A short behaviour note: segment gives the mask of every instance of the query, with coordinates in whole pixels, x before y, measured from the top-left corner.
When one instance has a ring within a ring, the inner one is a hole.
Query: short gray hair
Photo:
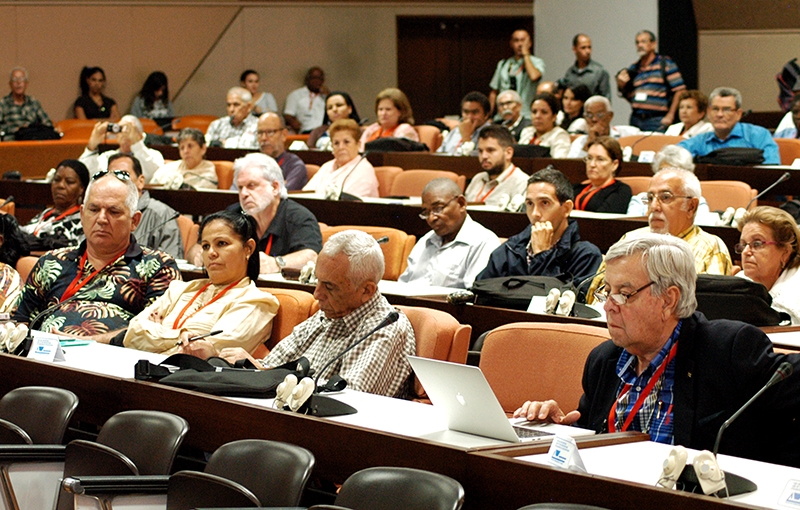
[[[694,198],[700,198],[702,195],[702,189],[699,180],[695,174],[684,169],[675,167],[666,167],[658,173],[664,172],[667,173],[673,173],[680,177],[683,184],[683,190],[680,191],[685,195]]]
[[[679,289],[680,295],[675,310],[677,317],[682,319],[691,316],[697,307],[695,292],[697,275],[695,267],[695,259],[691,248],[687,242],[679,238],[668,235],[644,232],[630,235],[611,246],[606,255],[606,263],[622,258],[633,256],[641,254],[643,268],[650,281],[654,282],[651,291],[653,295],[662,296],[670,286],[675,286]]]
[[[247,167],[256,166],[260,172],[262,178],[270,182],[279,182],[280,186],[280,198],[284,199],[288,198],[288,193],[285,184],[283,173],[277,162],[271,157],[262,153],[250,153],[241,158],[236,159],[233,166],[235,183],[241,170]]]
[[[694,173],[695,169],[695,165],[693,161],[692,154],[685,148],[675,145],[666,145],[655,155],[651,166],[654,174],[661,170],[661,166],[665,164],[670,167],[683,169],[690,172]]]
[[[740,109],[742,104],[742,97],[741,93],[737,89],[730,87],[718,87],[712,91],[709,97],[709,104],[717,97],[733,97],[735,100],[735,105],[737,109]]]
[[[250,103],[252,100],[252,95],[249,90],[238,86],[236,86],[229,89],[226,96],[233,94],[239,97],[243,102]]]
[[[113,178],[118,180],[125,184],[127,189],[127,195],[124,203],[128,209],[131,216],[138,210],[138,201],[140,196],[139,191],[133,181],[133,176],[129,179],[119,179],[113,172],[109,172],[108,174],[96,179],[92,177],[86,189],[83,202],[85,205],[88,201],[92,187],[95,183],[105,178]]]
[[[605,107],[607,112],[613,112],[613,107],[612,109],[611,103],[605,96],[596,95],[588,98],[584,104],[584,113],[586,110],[586,108],[596,103],[602,103]]]
[[[499,98],[505,95],[510,95],[514,101],[520,104],[522,104],[522,100],[520,95],[517,91],[513,90],[506,90],[502,92],[497,96],[497,97],[499,101]]]
[[[333,258],[343,252],[348,258],[349,262],[348,277],[355,287],[369,281],[377,283],[383,278],[385,270],[384,256],[380,246],[374,238],[365,232],[357,230],[346,230],[332,235],[325,244],[320,253]]]
[[[125,121],[130,122],[137,133],[141,135],[144,134],[143,126],[140,120],[136,116],[128,114],[120,118],[120,122]]]
[[[24,75],[25,80],[28,81],[29,77],[29,74],[26,68],[19,66],[17,66],[12,69],[9,76],[9,80],[10,82],[13,78],[13,74],[17,71],[22,71]]]

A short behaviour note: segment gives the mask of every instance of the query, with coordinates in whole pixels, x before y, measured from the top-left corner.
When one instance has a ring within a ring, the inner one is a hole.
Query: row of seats
[[[438,178],[448,178],[452,180],[464,191],[466,187],[466,177],[451,171],[440,170],[414,169],[405,170],[396,166],[380,166],[374,167],[379,186],[379,197],[420,197],[424,188],[431,180]],[[306,164],[307,173],[309,181],[316,173],[321,166],[310,164]]]

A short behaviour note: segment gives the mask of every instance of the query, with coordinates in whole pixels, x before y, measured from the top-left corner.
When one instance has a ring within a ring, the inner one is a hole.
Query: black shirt
[[[317,253],[322,249],[322,237],[317,219],[307,208],[289,199],[281,199],[276,212],[275,216],[264,234],[258,242],[258,250],[266,252],[269,245],[268,256],[281,256],[309,248]],[[239,203],[228,206],[229,210],[243,212]]]

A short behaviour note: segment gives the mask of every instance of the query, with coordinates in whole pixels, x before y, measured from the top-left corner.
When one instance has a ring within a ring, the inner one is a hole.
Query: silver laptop
[[[576,427],[547,423],[528,422],[524,419],[508,419],[485,377],[478,367],[412,356],[407,356],[408,360],[435,407],[441,409],[445,414],[449,430],[512,442],[550,440],[558,433],[575,437],[594,434],[594,431]]]

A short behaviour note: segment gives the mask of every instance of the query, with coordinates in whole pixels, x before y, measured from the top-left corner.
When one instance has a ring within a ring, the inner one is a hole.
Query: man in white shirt
[[[586,156],[586,149],[589,143],[602,136],[610,136],[617,139],[624,136],[631,136],[642,133],[638,128],[631,126],[611,126],[614,114],[610,101],[605,96],[592,96],[584,103],[584,114],[588,127],[588,134],[581,136],[574,140],[570,148],[567,158],[582,158]]]
[[[478,157],[484,172],[476,174],[465,191],[465,197],[468,202],[480,202],[497,207],[504,208],[516,197],[522,197],[525,193],[529,176],[511,162],[514,152],[513,146],[515,142],[511,134],[505,127],[497,125],[490,125],[481,130],[478,141]],[[521,207],[524,200],[517,198]]]
[[[251,92],[241,87],[234,87],[228,90],[226,98],[226,105],[228,116],[219,118],[210,124],[206,133],[206,144],[211,145],[220,145],[226,148],[259,149],[259,145],[257,137],[257,117],[250,115],[253,107]]]
[[[100,154],[97,149],[108,135],[109,122],[98,122],[95,126],[86,148],[79,159],[88,169],[92,176],[98,172],[108,168],[108,160],[113,154],[120,153],[132,155],[141,163],[142,172],[148,184],[156,171],[164,165],[164,158],[160,152],[146,147],[144,143],[144,134],[143,127],[139,119],[131,115],[124,115],[117,124],[121,130],[115,135],[119,145],[119,150],[110,150]]]
[[[424,189],[422,195],[422,212],[420,216],[433,229],[418,241],[408,258],[408,267],[398,280],[400,282],[467,289],[471,287],[477,274],[485,267],[493,250],[501,244],[498,237],[491,231],[471,219],[466,210],[467,201],[456,183],[448,178],[439,178],[431,181]]]
[[[305,79],[305,86],[291,92],[287,97],[284,110],[284,118],[287,125],[296,133],[308,133],[322,125],[325,113],[327,89],[324,84],[325,80],[324,71],[318,67],[313,67],[307,71]]]

